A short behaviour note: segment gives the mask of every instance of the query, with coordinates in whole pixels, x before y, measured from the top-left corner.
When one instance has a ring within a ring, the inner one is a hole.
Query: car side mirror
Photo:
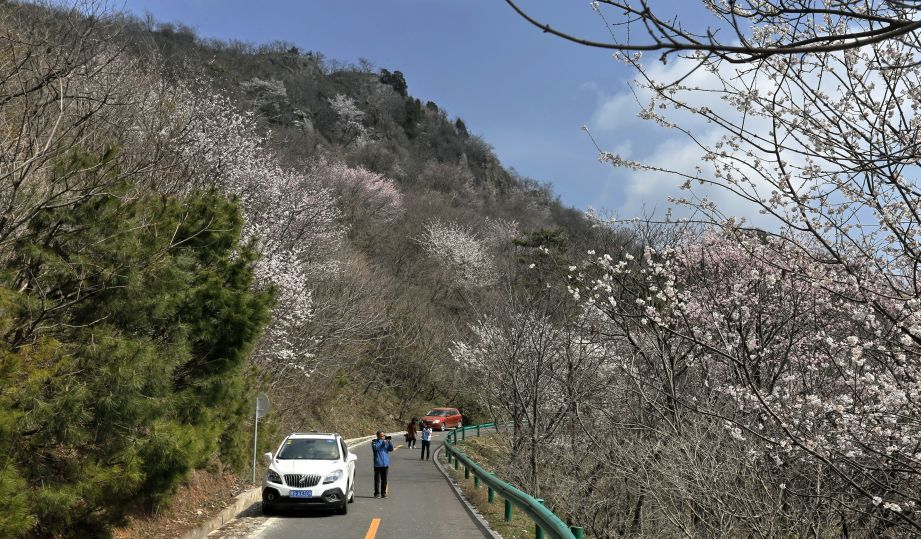
[[[270,452],[268,452],[263,455],[263,456],[267,463],[268,464],[270,465],[271,464],[273,459],[273,454]]]
[[[358,456],[351,452],[350,451],[347,455],[346,461],[349,462],[353,462],[358,460]]]

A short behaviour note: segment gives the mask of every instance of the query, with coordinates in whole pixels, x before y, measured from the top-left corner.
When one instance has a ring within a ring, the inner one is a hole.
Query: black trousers
[[[421,440],[421,455],[420,460],[424,459],[428,459],[430,455],[430,448],[431,442],[426,440]]]
[[[387,486],[388,482],[387,478],[388,472],[388,467],[374,467],[374,496],[382,495],[387,493]]]

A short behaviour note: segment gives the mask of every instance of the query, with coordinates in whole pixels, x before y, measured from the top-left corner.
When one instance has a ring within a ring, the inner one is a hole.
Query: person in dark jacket
[[[383,431],[377,431],[377,439],[372,441],[371,445],[373,454],[374,474],[374,498],[386,498],[388,481],[388,472],[390,461],[389,453],[395,450],[391,442],[385,435]]]
[[[413,418],[407,426],[406,439],[407,444],[406,448],[414,448],[416,443],[416,432],[417,434],[416,426],[417,418]]]

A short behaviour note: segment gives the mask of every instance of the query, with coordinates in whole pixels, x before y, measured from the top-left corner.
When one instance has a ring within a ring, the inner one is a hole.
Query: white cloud
[[[668,119],[691,132],[698,142],[678,131],[666,128],[638,117],[643,105],[648,103],[653,94],[635,79],[628,90],[600,99],[588,126],[602,149],[631,160],[655,167],[691,175],[699,174],[708,180],[713,177],[712,164],[702,161],[705,152],[698,143],[711,147],[726,133],[724,129],[691,112],[668,110]],[[640,217],[654,210],[660,218],[670,209],[674,217],[692,217],[694,209],[672,203],[670,199],[712,200],[726,216],[745,218],[748,222],[767,227],[777,226],[772,218],[760,213],[756,205],[719,186],[694,182],[690,191],[680,189],[683,179],[667,172],[636,171],[622,168],[615,173],[623,185],[623,200],[614,210],[620,218]],[[707,107],[729,117],[738,113],[732,105],[716,97],[722,87],[718,78],[704,69],[698,69],[683,79],[683,84],[696,89],[682,93],[685,102],[692,107]],[[658,63],[647,66],[647,74],[655,81],[675,80],[687,74],[691,66],[690,61],[685,60],[666,65]],[[765,132],[770,128],[765,118],[750,118],[747,125],[751,130]],[[767,183],[755,181],[755,188],[762,195],[769,192]],[[762,85],[766,91],[771,86],[769,82],[759,80],[754,86]],[[722,73],[727,77],[735,73]]]
[[[625,123],[635,123],[638,119],[636,115],[640,108],[636,98],[631,92],[628,92],[604,98],[601,102],[593,114],[589,125],[596,131],[614,132],[623,127]]]

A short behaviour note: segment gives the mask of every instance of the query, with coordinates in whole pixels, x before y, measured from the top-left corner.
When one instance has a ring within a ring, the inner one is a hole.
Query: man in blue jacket
[[[389,453],[395,450],[393,445],[383,431],[377,431],[377,439],[372,441],[371,445],[374,457],[374,498],[386,498],[387,490],[387,477],[390,461]]]

